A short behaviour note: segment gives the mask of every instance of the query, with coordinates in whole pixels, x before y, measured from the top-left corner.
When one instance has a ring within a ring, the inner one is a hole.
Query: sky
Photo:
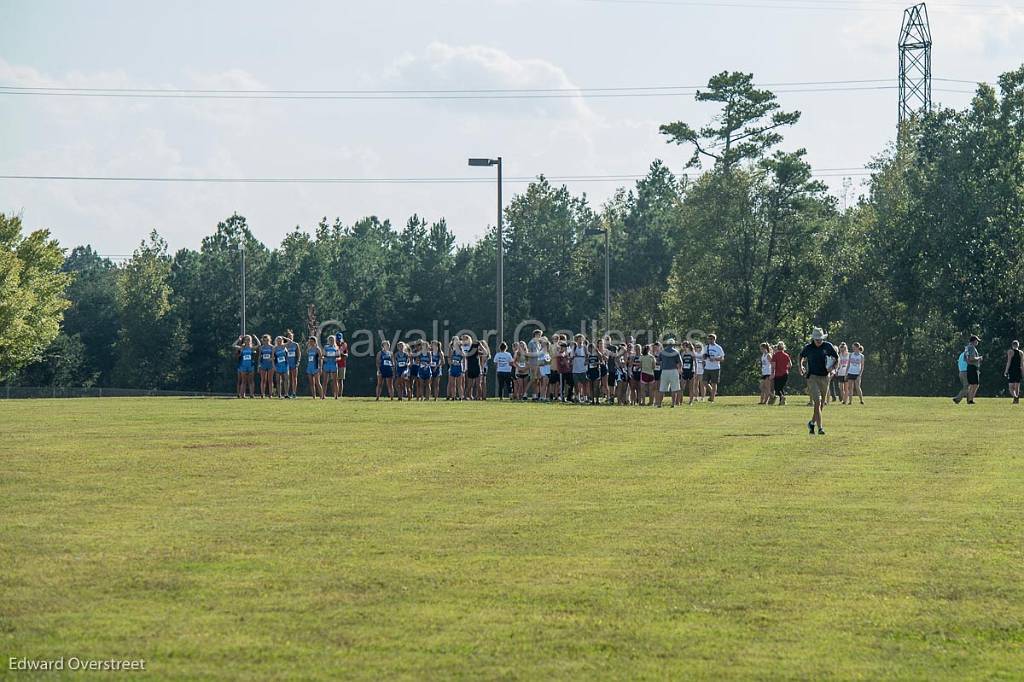
[[[497,217],[493,169],[466,167],[469,156],[503,156],[506,200],[534,176],[643,175],[655,158],[681,173],[690,150],[666,143],[657,126],[675,119],[703,125],[716,111],[685,96],[432,99],[202,99],[15,95],[0,92],[0,175],[51,175],[201,178],[478,178],[481,182],[437,184],[249,184],[73,181],[0,179],[0,212],[21,214],[27,229],[47,228],[66,247],[89,243],[105,255],[129,254],[154,229],[174,248],[194,248],[234,211],[246,216],[255,235],[272,247],[295,227],[310,231],[323,216],[349,224],[371,214],[401,226],[414,213],[433,221],[444,217],[460,242],[478,238]],[[0,0],[0,86],[180,90],[497,90],[693,86],[724,70],[750,72],[762,84],[887,79],[870,85],[895,86],[903,2],[855,0],[472,0],[339,2],[189,1],[172,2]],[[896,89],[779,92],[781,106],[804,114],[796,127],[786,131],[782,149],[806,148],[810,162],[841,195],[843,169],[862,168],[894,138],[897,109]],[[930,4],[934,77],[989,82],[1024,63],[1024,2],[950,0]],[[935,102],[960,108],[969,103],[972,84],[935,81]],[[565,181],[598,208],[624,182]]]

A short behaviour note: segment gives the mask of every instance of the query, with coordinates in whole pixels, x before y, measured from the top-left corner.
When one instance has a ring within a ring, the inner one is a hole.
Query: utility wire
[[[214,93],[191,91],[91,91],[64,89],[59,90],[41,89],[17,89],[12,86],[0,86],[0,95],[80,97],[99,98],[173,99],[254,100],[436,100],[477,100],[601,98],[669,97],[694,96],[699,88],[650,91],[624,91],[570,90],[555,92],[527,91],[519,92],[479,92],[472,94],[363,94],[287,94],[281,91]],[[880,91],[897,90],[899,85],[852,85],[835,87],[784,88],[773,90],[774,94]],[[938,92],[972,94],[973,90],[946,88],[933,88]]]
[[[241,177],[237,178],[215,177],[110,176],[56,175],[2,174],[0,180],[73,181],[166,183],[258,184],[462,184],[495,183],[494,178],[478,177],[426,177],[380,178],[312,177]],[[547,180],[559,182],[619,182],[645,179],[648,175],[628,174],[607,175],[578,175],[544,176]],[[859,167],[846,169],[822,169],[811,176],[821,178],[871,175],[871,171]],[[540,176],[516,176],[503,178],[506,183],[528,183],[537,181]],[[694,174],[680,173],[677,177],[693,177]]]
[[[901,5],[871,5],[849,2],[843,5],[826,4],[816,0],[808,0],[806,4],[764,4],[749,2],[730,2],[699,0],[580,0],[591,3],[644,6],[732,8],[766,10],[832,11],[847,12],[892,12],[902,9]],[[1004,16],[1007,10],[1019,10],[1024,8],[1016,5],[971,5],[960,3],[928,3],[933,7],[968,9],[974,14]],[[790,0],[790,2],[801,2],[801,0]]]
[[[294,89],[290,90],[270,89],[201,89],[93,87],[33,86],[1,85],[0,88],[29,91],[54,91],[114,93],[196,94],[467,94],[490,93],[524,93],[626,91],[682,90],[693,90],[707,88],[706,84],[691,85],[630,86],[610,87],[509,88],[433,89],[356,89],[352,90],[330,89]],[[897,82],[894,78],[866,79],[757,83],[756,87],[808,86]]]

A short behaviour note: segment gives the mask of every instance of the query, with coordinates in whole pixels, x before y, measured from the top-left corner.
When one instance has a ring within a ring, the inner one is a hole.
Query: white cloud
[[[596,162],[599,156],[596,139],[608,125],[583,96],[526,98],[498,97],[491,99],[429,99],[419,104],[430,129],[437,130],[450,139],[462,140],[487,153],[487,140],[497,140],[493,148],[508,149],[504,140],[516,140],[515,152],[522,172],[531,175],[541,172],[557,172],[564,167],[581,168]],[[579,87],[563,68],[547,60],[534,57],[516,57],[498,48],[480,45],[453,45],[434,41],[419,52],[403,55],[379,78],[379,87],[408,90],[533,90],[542,95],[553,90],[571,90]]]
[[[243,99],[236,101],[217,99],[183,100],[185,108],[197,119],[210,122],[220,127],[225,134],[241,137],[253,135],[261,119],[266,117],[269,109],[263,106],[264,101]],[[245,90],[254,91],[270,89],[267,85],[245,70],[233,68],[218,72],[189,72],[188,77],[190,82],[186,89],[203,90]]]
[[[479,45],[455,46],[440,42],[431,42],[421,54],[408,54],[398,59],[385,76],[385,81],[394,84],[395,89],[440,90],[542,90],[571,89],[578,87],[561,67],[540,58],[516,58],[497,48]],[[599,118],[581,96],[570,97],[521,99],[517,98],[502,98],[475,100],[472,109],[486,108],[513,118],[529,112],[535,116],[557,118],[572,118],[592,124],[597,123]],[[442,104],[449,100],[440,99],[430,101]],[[460,104],[459,110],[467,109]]]
[[[12,64],[0,57],[0,83],[23,88],[105,88],[153,87],[146,85],[132,84],[127,74],[121,70],[86,73],[74,70],[59,78],[44,73],[30,66]],[[39,95],[7,95],[8,98],[26,99],[39,110],[54,116],[56,121],[64,125],[73,124],[78,116],[106,116],[120,112],[137,113],[146,109],[148,105],[144,100],[82,96]],[[75,101],[74,106],[69,106],[71,100]]]
[[[272,113],[251,102],[222,102],[210,100],[161,100],[51,96],[18,96],[18,106],[11,111],[23,133],[2,140],[5,151],[3,170],[12,174],[105,176],[236,177],[250,173],[238,160],[239,154],[259,149],[251,140],[265,138],[261,128],[275,121]],[[231,185],[11,180],[0,185],[0,211],[24,210],[29,224],[48,224],[63,243],[71,245],[91,241],[107,251],[129,249],[153,228],[172,236],[171,245],[197,244],[216,221],[236,209],[244,211],[247,188]],[[31,67],[0,60],[0,83],[34,88],[127,88],[258,89],[265,87],[255,78],[241,70],[186,74],[182,83],[156,85],[133,78],[123,71],[68,72],[56,77]]]

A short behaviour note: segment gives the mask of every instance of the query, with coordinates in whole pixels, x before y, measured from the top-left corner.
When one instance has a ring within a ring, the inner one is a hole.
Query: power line
[[[177,99],[250,100],[347,100],[354,101],[391,100],[479,100],[599,98],[674,97],[695,95],[699,88],[686,89],[682,87],[645,91],[638,89],[617,91],[613,92],[581,89],[552,92],[534,91],[510,92],[478,92],[471,94],[365,94],[286,94],[282,91],[211,93],[188,91],[88,91],[68,89],[55,90],[45,89],[16,89],[12,86],[0,86],[0,95],[81,97],[94,98]],[[856,85],[833,87],[809,87],[795,88],[785,87],[774,90],[774,94],[882,91],[898,89],[898,85]],[[936,91],[966,94],[972,94],[973,90],[945,88]]]
[[[165,94],[280,94],[444,94],[535,93],[563,92],[567,93],[611,91],[693,90],[707,88],[706,84],[676,85],[536,88],[486,88],[452,89],[295,89],[288,90],[274,89],[203,89],[92,87],[32,86],[2,85],[0,89],[9,89],[21,91],[35,91],[119,93]],[[877,83],[893,83],[896,79],[888,78],[873,79],[858,79],[819,81],[777,82],[756,83],[756,87],[777,87]]]
[[[478,88],[456,89],[237,89],[205,89],[88,87],[0,85],[0,90],[26,91],[79,92],[144,94],[303,94],[312,95],[323,94],[378,95],[391,94],[497,94],[568,93],[618,91],[700,90],[708,88],[705,83],[692,85],[613,86],[595,87],[578,86],[550,88]],[[754,87],[784,87],[850,85],[894,83],[899,79],[887,78],[765,82],[753,83]],[[977,80],[944,78],[933,78],[937,81],[966,84],[977,84],[983,82]]]
[[[642,5],[659,6],[725,8],[770,10],[831,11],[854,12],[891,12],[902,8],[897,4],[888,5],[882,4],[859,4],[852,2],[841,5],[823,3],[818,0],[807,0],[806,4],[765,4],[750,2],[726,2],[703,0],[580,0],[591,3],[644,6]],[[1008,10],[1018,10],[1023,8],[1016,5],[973,5],[961,3],[929,3],[936,7],[970,9],[975,14],[1002,16]],[[790,2],[799,3],[803,0],[790,0]]]
[[[69,181],[118,182],[214,184],[475,184],[482,183],[493,184],[493,178],[464,177],[357,178],[333,177],[241,177],[237,178],[209,177],[112,176],[54,175],[0,174],[0,180]],[[628,174],[612,174],[608,175],[544,175],[545,179],[558,182],[624,182],[644,179],[648,175]],[[822,169],[811,175],[820,178],[870,175],[872,172],[860,167]],[[528,183],[537,181],[540,176],[505,177],[504,181],[512,183]],[[677,177],[691,177],[695,174],[679,173]]]

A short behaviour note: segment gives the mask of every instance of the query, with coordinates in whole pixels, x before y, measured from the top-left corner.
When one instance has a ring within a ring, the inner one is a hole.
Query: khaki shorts
[[[662,370],[660,385],[660,392],[664,393],[677,392],[681,390],[679,374],[679,370]]]
[[[814,402],[820,402],[828,392],[829,378],[828,376],[811,375],[807,377],[807,386],[809,395]]]
[[[338,369],[337,375],[339,380],[343,381],[345,379],[346,375],[346,367],[342,366],[341,365]]]

